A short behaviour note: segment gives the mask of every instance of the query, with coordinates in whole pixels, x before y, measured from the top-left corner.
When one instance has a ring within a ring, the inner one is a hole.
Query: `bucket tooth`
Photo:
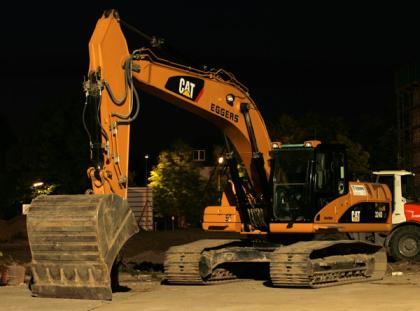
[[[27,216],[27,228],[32,258],[31,267],[34,278],[34,283],[31,288],[33,295],[43,297],[111,300],[112,296],[110,273],[115,259],[122,247],[131,236],[138,232],[138,226],[131,210],[128,206],[127,201],[112,193],[111,195],[74,195],[40,196],[33,200]]]

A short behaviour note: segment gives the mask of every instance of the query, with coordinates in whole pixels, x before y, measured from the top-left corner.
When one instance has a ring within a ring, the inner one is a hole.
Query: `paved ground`
[[[124,252],[128,263],[140,265],[146,263],[146,268],[155,267],[156,281],[143,281],[149,279],[145,274],[142,281],[134,279],[127,273],[120,273],[121,284],[132,288],[129,292],[114,293],[112,301],[53,299],[31,297],[31,292],[24,286],[8,286],[0,287],[0,311],[18,310],[51,311],[88,311],[92,310],[107,311],[143,310],[152,311],[165,310],[178,311],[210,310],[237,311],[274,311],[339,311],[343,310],[360,311],[368,310],[393,311],[420,311],[420,264],[413,264],[405,262],[388,264],[388,273],[384,280],[372,283],[362,283],[325,288],[315,290],[307,289],[271,288],[262,281],[249,280],[209,286],[172,286],[160,285],[158,276],[162,267],[164,252],[171,246],[190,242],[204,238],[227,238],[217,233],[213,235],[197,230],[182,231],[142,232],[134,237],[126,244]],[[0,223],[0,251],[3,255],[3,264],[15,262],[28,267],[30,260],[30,253],[26,233],[25,218],[20,217],[11,221]],[[402,272],[402,276],[392,276],[392,272]],[[0,255],[0,267],[2,262]]]
[[[128,281],[123,284],[131,287],[131,291],[123,293],[114,293],[112,301],[73,300],[67,299],[52,299],[31,297],[31,292],[24,286],[10,286],[0,287],[0,310],[4,310],[83,311],[93,310],[106,311],[144,310],[153,311],[164,310],[179,311],[207,310],[242,311],[250,310],[277,311],[307,311],[350,310],[354,311],[373,310],[383,311],[392,310],[416,311],[420,310],[419,290],[420,286],[420,273],[405,273],[401,276],[388,275],[384,280],[370,283],[362,283],[317,289],[272,288],[262,281],[246,280],[223,284],[207,286],[176,286],[160,285],[158,281],[140,282]]]

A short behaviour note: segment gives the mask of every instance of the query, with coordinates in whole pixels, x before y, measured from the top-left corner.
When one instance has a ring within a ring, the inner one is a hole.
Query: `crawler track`
[[[300,242],[285,247],[281,247],[272,253],[270,267],[270,272],[271,280],[274,286],[301,287],[307,287],[316,288],[328,286],[332,286],[355,282],[370,281],[380,279],[385,275],[387,262],[385,252],[381,247],[365,243],[344,240],[342,241],[322,241]]]
[[[381,279],[384,275],[386,270],[386,254],[382,247],[368,243],[348,240],[334,241],[318,241],[300,242],[287,246],[275,246],[255,247],[238,240],[202,240],[178,246],[172,247],[166,253],[164,265],[166,279],[169,284],[180,284],[199,285],[212,284],[230,281],[237,278],[238,267],[242,263],[270,263],[270,278],[274,286],[297,287],[309,287],[314,288]]]
[[[236,278],[236,276],[228,271],[221,268],[211,271],[210,275],[206,275],[203,270],[203,262],[205,259],[205,251],[221,247],[238,241],[240,240],[208,240],[201,240],[186,244],[169,248],[165,255],[164,266],[166,281],[170,284],[202,285],[214,283],[218,283],[231,280]]]

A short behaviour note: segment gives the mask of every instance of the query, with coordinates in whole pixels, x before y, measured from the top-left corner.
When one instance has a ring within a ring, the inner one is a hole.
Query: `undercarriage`
[[[201,240],[182,245],[172,247],[166,252],[164,265],[166,282],[170,284],[178,284],[203,285],[229,281],[252,274],[256,276],[269,278],[273,286],[280,287],[309,287],[313,288],[338,285],[347,283],[378,280],[382,278],[386,271],[386,256],[385,251],[382,247],[368,243],[348,240],[328,241],[312,241],[298,242],[287,246],[277,245],[270,243],[253,243],[249,241],[235,240]],[[260,274],[256,273],[255,268],[261,269]]]

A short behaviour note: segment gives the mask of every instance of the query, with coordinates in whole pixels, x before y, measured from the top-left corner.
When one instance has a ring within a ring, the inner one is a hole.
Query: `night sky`
[[[116,8],[123,19],[146,33],[164,38],[166,43],[199,64],[223,68],[234,73],[238,79],[248,87],[266,119],[282,113],[300,114],[310,111],[343,117],[351,121],[354,116],[362,113],[386,116],[395,113],[393,71],[400,65],[420,61],[419,27],[413,8],[383,7],[351,6],[342,2],[340,6],[324,6],[301,3],[286,7],[280,1],[274,8],[272,0],[250,5],[243,1],[234,4],[226,1],[172,1],[168,4],[157,1],[86,1],[82,4],[58,1],[54,4],[13,4],[2,12],[1,24],[2,42],[0,64],[0,75],[2,82],[2,115],[8,119],[16,136],[26,135],[32,126],[33,113],[44,98],[52,94],[82,94],[82,82],[88,67],[88,42],[97,20],[105,9]],[[155,154],[177,137],[184,137],[193,141],[217,140],[220,136],[211,124],[149,96],[143,95],[140,119],[133,127],[136,157],[142,158],[145,153]],[[145,45],[140,39],[126,31],[130,50]]]

